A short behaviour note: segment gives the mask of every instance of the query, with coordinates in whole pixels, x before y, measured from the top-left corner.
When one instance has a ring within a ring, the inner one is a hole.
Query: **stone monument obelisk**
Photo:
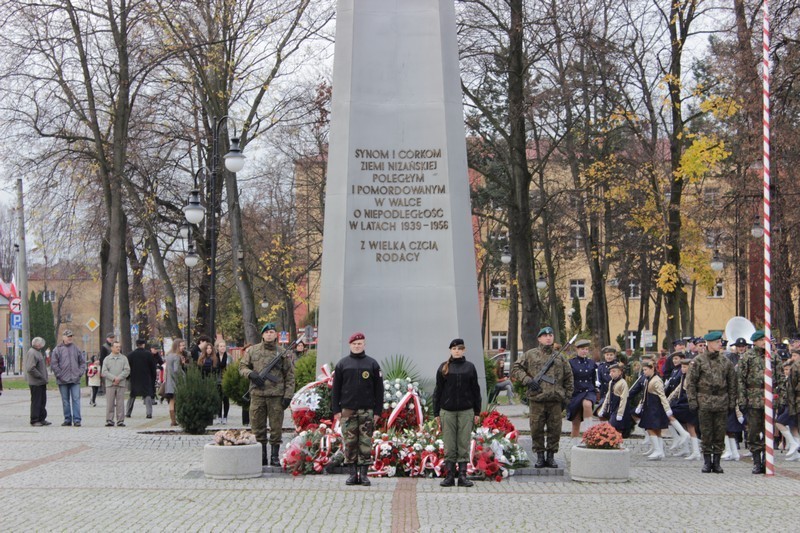
[[[336,361],[348,352],[348,335],[359,330],[366,335],[367,353],[380,361],[397,354],[410,359],[424,377],[434,379],[437,367],[449,356],[448,343],[457,336],[466,339],[467,357],[478,369],[483,390],[485,384],[479,313],[475,255],[453,0],[338,0],[338,4],[321,280],[318,361]]]

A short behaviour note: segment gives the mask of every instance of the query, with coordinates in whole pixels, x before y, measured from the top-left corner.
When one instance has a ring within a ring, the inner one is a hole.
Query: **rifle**
[[[574,342],[578,335],[576,333],[571,340],[557,352],[554,352],[538,373],[527,385],[528,389],[535,393],[541,392],[541,387],[540,383],[543,381],[550,384],[554,384],[555,382],[554,378],[546,375],[546,374],[552,366],[558,356],[560,356],[563,351]]]
[[[278,382],[278,378],[272,375],[271,372],[277,364],[281,362],[285,355],[293,349],[297,344],[305,339],[305,334],[302,334],[294,341],[257,374],[263,379],[261,380],[267,380],[274,383]],[[256,388],[254,384],[251,383],[247,392],[241,399],[246,402],[250,402],[250,395],[254,388]]]

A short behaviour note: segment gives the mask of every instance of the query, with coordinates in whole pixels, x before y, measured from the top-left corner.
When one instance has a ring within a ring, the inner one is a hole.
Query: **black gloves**
[[[287,398],[283,398],[282,401],[282,406],[284,410],[290,405],[291,399]]]
[[[259,388],[263,388],[265,384],[265,383],[264,379],[256,372],[254,371],[249,374],[249,379],[253,384],[254,385]]]

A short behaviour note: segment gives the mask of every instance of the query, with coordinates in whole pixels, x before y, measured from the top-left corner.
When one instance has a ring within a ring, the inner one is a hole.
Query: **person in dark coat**
[[[652,441],[654,450],[652,454],[647,456],[647,460],[662,460],[665,456],[663,442],[661,435],[661,430],[670,426],[670,418],[673,414],[665,395],[664,396],[663,382],[656,372],[654,363],[647,361],[642,363],[642,368],[646,381],[645,391],[641,402],[635,411],[640,417],[639,426],[646,430]]]
[[[597,391],[595,384],[598,378],[597,364],[588,356],[591,343],[587,338],[576,341],[575,346],[577,351],[576,356],[568,360],[572,370],[574,387],[572,396],[567,407],[567,417],[572,423],[571,437],[576,440],[591,420],[594,402],[597,398]]]
[[[153,399],[155,395],[156,363],[150,351],[146,346],[146,339],[137,339],[136,344],[136,349],[127,356],[130,368],[129,382],[130,390],[130,395],[127,403],[126,414],[127,419],[131,417],[134,404],[136,397],[143,397],[146,409],[146,418],[152,418],[152,411]]]
[[[683,358],[683,354],[679,352],[673,352],[669,359],[672,364],[673,369],[670,374],[665,374],[664,386],[665,394],[669,397],[673,391],[677,388],[683,375],[680,362]]]
[[[436,374],[436,384],[433,398],[434,416],[442,432],[442,439],[444,443],[445,461],[447,471],[445,480],[439,484],[444,487],[451,487],[455,485],[455,465],[458,464],[458,486],[471,487],[474,483],[466,478],[472,429],[478,424],[481,405],[481,397],[477,371],[474,365],[464,358],[465,344],[463,339],[457,338],[450,342],[450,358],[440,366]]]
[[[681,359],[679,367],[681,375],[676,388],[671,393],[668,397],[668,401],[672,409],[674,418],[686,429],[690,436],[690,452],[686,458],[688,460],[699,460],[702,456],[700,452],[698,433],[699,424],[697,415],[697,411],[694,411],[689,408],[689,403],[686,391],[686,377],[691,363],[691,359]],[[679,451],[676,455],[685,455],[685,451]]]
[[[599,385],[598,395],[597,399],[598,403],[602,403],[607,395],[608,387],[612,379],[610,373],[610,369],[618,364],[617,353],[616,349],[612,346],[606,346],[600,351],[604,360],[597,364],[598,372],[597,370]]]

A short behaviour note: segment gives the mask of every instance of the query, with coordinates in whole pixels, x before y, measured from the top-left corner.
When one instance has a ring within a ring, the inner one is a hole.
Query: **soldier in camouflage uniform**
[[[367,473],[371,461],[372,443],[372,435],[382,413],[384,389],[380,366],[374,359],[365,354],[365,336],[361,333],[355,333],[349,338],[350,354],[339,361],[335,368],[331,400],[332,410],[335,420],[341,422],[346,464],[350,466],[350,476],[346,481],[346,485],[371,486]]]
[[[737,397],[737,385],[736,374],[731,362],[720,354],[722,333],[713,331],[704,337],[707,343],[708,350],[697,355],[689,369],[686,390],[690,409],[698,411],[699,424],[701,429],[704,460],[703,473],[724,473],[719,463],[724,446],[728,413],[735,409]]]
[[[261,330],[262,342],[252,346],[246,351],[240,362],[239,370],[241,375],[249,379],[251,383],[249,416],[252,430],[258,440],[262,445],[262,464],[267,465],[267,420],[269,421],[270,465],[280,466],[279,451],[282,440],[282,429],[284,410],[288,407],[294,392],[295,381],[293,364],[287,356],[273,368],[270,375],[278,379],[274,382],[262,378],[259,373],[277,357],[281,357],[276,348],[277,333],[274,323],[266,323]]]
[[[765,474],[764,453],[764,425],[765,421],[764,400],[765,350],[765,335],[763,330],[758,330],[752,334],[751,339],[753,347],[744,353],[739,361],[738,368],[738,404],[744,411],[747,422],[747,438],[748,446],[753,458],[753,474]]]
[[[794,418],[795,426],[800,426],[800,357],[796,357],[793,352],[792,357],[794,361],[791,366],[788,377],[785,383],[786,396],[789,415]]]
[[[552,384],[542,380],[539,384],[541,390],[535,391],[529,386],[535,377],[550,358],[553,352],[554,335],[552,327],[543,327],[538,334],[539,347],[527,351],[513,366],[511,377],[529,387],[528,391],[529,419],[534,452],[538,455],[535,468],[558,468],[553,455],[558,451],[562,422],[562,409],[567,399],[572,397],[574,384],[571,367],[563,355],[558,356],[546,375],[554,380]],[[545,442],[545,432],[548,437]]]

